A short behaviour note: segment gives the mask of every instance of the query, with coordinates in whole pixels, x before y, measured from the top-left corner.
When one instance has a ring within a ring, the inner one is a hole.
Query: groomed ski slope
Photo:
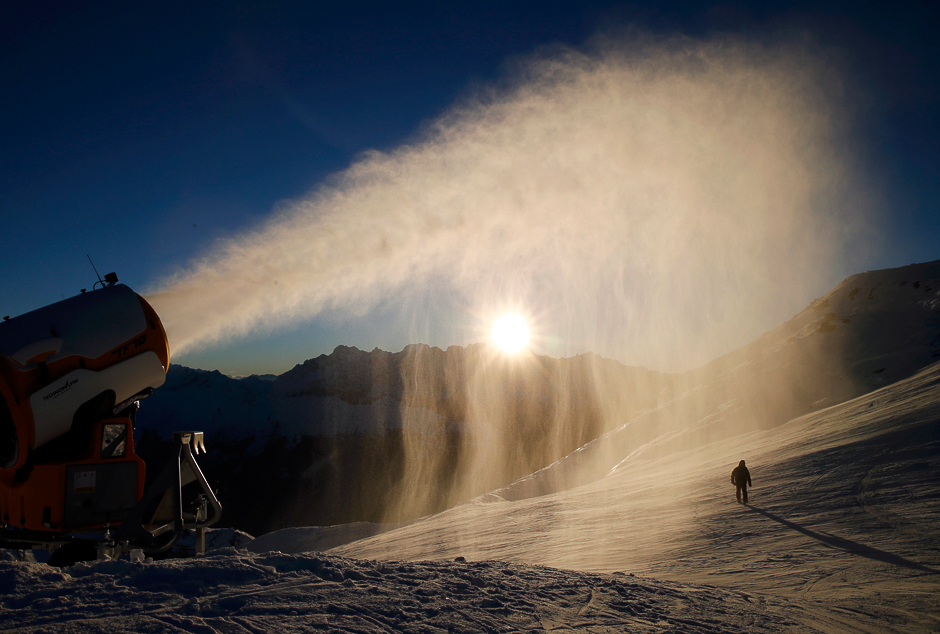
[[[803,417],[769,431],[757,432],[681,453],[669,453],[666,441],[634,453],[605,479],[575,489],[509,502],[488,496],[407,526],[321,553],[286,554],[222,548],[200,558],[143,563],[122,561],[81,564],[61,570],[30,562],[0,561],[0,622],[5,632],[298,632],[316,630],[355,632],[513,631],[666,632],[934,632],[940,629],[940,542],[940,363],[910,378],[844,404]],[[754,479],[750,506],[736,505],[728,476],[740,458],[746,458]],[[305,539],[301,528],[266,536],[266,548],[290,551]]]

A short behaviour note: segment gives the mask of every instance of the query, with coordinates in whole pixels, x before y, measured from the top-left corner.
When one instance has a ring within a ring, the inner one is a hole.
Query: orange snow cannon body
[[[204,450],[201,432],[176,433],[181,458],[170,462],[149,491],[145,492],[145,463],[134,451],[134,424],[139,402],[164,383],[170,357],[167,337],[161,321],[147,301],[109,274],[110,284],[0,323],[0,545],[23,547],[41,544],[52,549],[73,542],[79,534],[94,534],[100,555],[103,543],[111,554],[136,547],[147,552],[160,552],[175,543],[184,528],[204,528],[217,520],[222,510],[193,458],[193,451]],[[188,517],[181,511],[180,487],[196,480],[202,486],[201,507]],[[162,495],[158,511],[144,523],[146,505]],[[170,539],[158,544],[157,535],[171,533]],[[206,518],[211,504],[214,517]],[[115,539],[110,528],[119,528]]]

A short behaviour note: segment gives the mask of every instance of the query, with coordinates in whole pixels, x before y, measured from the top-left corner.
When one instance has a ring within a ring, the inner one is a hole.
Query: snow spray
[[[391,151],[369,151],[305,197],[281,208],[264,225],[220,243],[146,295],[165,323],[174,355],[227,339],[312,319],[327,310],[353,316],[366,314],[390,299],[436,293],[456,311],[510,302],[540,317],[533,349],[559,356],[589,350],[626,362],[661,370],[686,370],[748,341],[802,308],[808,295],[832,283],[824,272],[847,266],[848,246],[867,215],[848,154],[839,76],[804,45],[759,43],[730,39],[599,38],[583,49],[551,48],[512,63],[504,79],[461,100],[409,142]],[[510,442],[517,417],[510,405],[494,401],[493,374],[475,370],[466,391],[472,401],[461,447],[445,459],[429,445],[411,448],[414,483],[446,466],[457,471],[455,497],[471,492],[463,483],[484,473],[487,486],[505,476],[516,455],[528,452]],[[544,423],[546,437],[560,436],[569,407],[558,407]],[[602,410],[606,429],[620,416],[616,406]],[[616,402],[599,393],[597,403]]]

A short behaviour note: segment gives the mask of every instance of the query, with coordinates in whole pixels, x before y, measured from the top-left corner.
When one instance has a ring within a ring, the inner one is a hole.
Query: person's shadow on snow
[[[745,504],[749,509],[792,529],[819,541],[828,546],[874,560],[905,567],[910,569],[937,575],[938,571],[926,566],[891,553],[850,540],[825,533],[816,532],[784,519],[765,510],[750,504]]]

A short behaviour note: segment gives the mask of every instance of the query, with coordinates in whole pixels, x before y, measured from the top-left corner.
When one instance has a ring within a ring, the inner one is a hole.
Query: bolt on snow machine
[[[134,428],[138,403],[164,383],[169,361],[169,346],[162,322],[147,301],[122,283],[111,272],[98,288],[0,323],[0,547],[46,549],[53,552],[50,563],[64,564],[85,559],[116,557],[128,551],[133,559],[170,550],[187,528],[195,531],[197,553],[205,551],[205,528],[218,521],[222,509],[194,458],[205,450],[202,432],[175,432],[173,457],[145,492],[145,462],[135,453]],[[181,488],[194,482],[201,490],[184,512]]]

